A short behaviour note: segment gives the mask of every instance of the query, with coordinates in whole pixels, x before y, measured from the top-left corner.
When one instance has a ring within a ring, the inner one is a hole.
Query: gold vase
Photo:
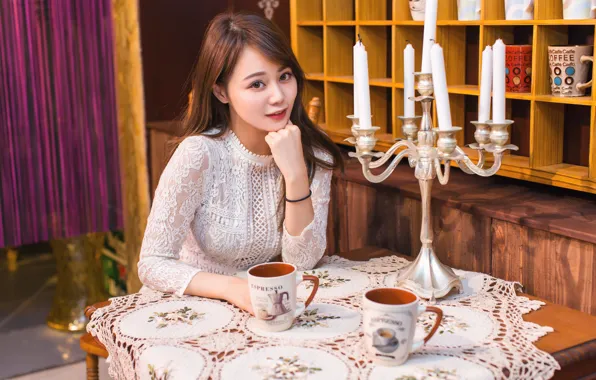
[[[47,318],[47,324],[52,328],[64,331],[80,331],[85,328],[87,321],[84,313],[85,307],[108,298],[103,286],[103,280],[101,266],[99,260],[105,237],[105,233],[93,233],[65,239],[55,240],[50,242],[56,260],[58,280],[51,310]]]

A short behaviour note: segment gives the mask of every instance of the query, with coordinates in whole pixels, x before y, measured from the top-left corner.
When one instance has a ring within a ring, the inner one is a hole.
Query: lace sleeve
[[[194,217],[201,199],[201,195],[204,173],[208,166],[208,154],[203,137],[189,137],[184,140],[173,155],[162,174],[157,187],[142,244],[138,269],[139,278],[144,285],[159,291],[173,293],[182,296],[189,283],[199,269],[178,260],[181,247],[190,229],[190,224]]]
[[[293,236],[289,234],[284,223],[283,227],[282,250],[282,258],[284,262],[292,263],[300,270],[312,269],[318,262],[325,252],[327,243],[326,238],[326,234],[330,196],[330,185],[333,172],[327,169],[317,168],[311,185],[314,214],[314,219],[302,232],[299,236]],[[330,161],[331,157],[324,156],[323,159]]]

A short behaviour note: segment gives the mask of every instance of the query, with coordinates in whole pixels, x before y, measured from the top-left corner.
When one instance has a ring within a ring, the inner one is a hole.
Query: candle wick
[[[362,45],[362,40],[360,35],[358,32],[358,40]]]

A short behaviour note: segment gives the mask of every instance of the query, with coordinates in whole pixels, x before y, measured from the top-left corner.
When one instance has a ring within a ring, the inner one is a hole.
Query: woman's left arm
[[[316,171],[310,189],[312,193],[311,197],[304,201],[294,203],[286,202],[285,218],[283,227],[282,250],[282,258],[284,262],[292,263],[300,270],[312,269],[316,265],[323,255],[327,246],[326,236],[332,171],[318,167]],[[307,177],[305,191],[302,184],[295,194],[308,194],[309,190]],[[287,198],[292,200],[297,198],[289,198],[293,192],[290,184],[286,183]]]
[[[318,167],[315,172],[312,184],[309,187],[309,181],[301,143],[301,133],[298,127],[290,123],[283,129],[276,132],[272,132],[265,138],[270,147],[275,160],[284,178],[286,186],[286,199],[294,202],[286,201],[283,227],[282,250],[282,261],[294,264],[301,270],[311,269],[322,257],[326,248],[326,232],[332,171]],[[316,151],[317,157],[330,162],[331,156],[327,157]],[[305,199],[308,195],[311,190],[313,195]]]

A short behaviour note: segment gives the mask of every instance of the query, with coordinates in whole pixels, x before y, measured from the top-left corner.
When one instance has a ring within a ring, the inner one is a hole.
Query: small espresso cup
[[[286,263],[276,262],[256,265],[248,269],[248,280],[250,296],[253,309],[257,322],[257,326],[264,331],[277,332],[289,329],[292,325],[295,318],[299,316],[312,301],[318,289],[319,283],[319,277],[299,273],[294,265]],[[305,304],[296,302],[296,288],[302,281],[312,281],[314,286]]]
[[[466,21],[479,20],[481,11],[481,0],[457,0],[458,14],[458,20],[462,21]]]
[[[409,6],[412,18],[415,21],[424,21],[425,18],[426,0],[409,0]]]
[[[596,1],[592,0],[563,0],[563,19],[588,19],[593,18],[593,13],[596,9]]]
[[[506,20],[534,20],[534,0],[505,0],[505,14]],[[498,0],[491,0],[496,1]]]
[[[506,86],[507,92],[526,93],[531,92],[532,64],[532,45],[506,45]]]
[[[410,353],[418,349],[428,341],[435,333],[441,323],[443,314],[441,309],[431,306],[422,306],[418,297],[413,293],[407,290],[399,288],[378,288],[366,292],[363,296],[363,324],[365,344],[371,360],[379,364],[390,366],[402,365],[407,359]],[[418,317],[422,312],[431,312],[437,314],[437,318],[428,335],[423,340],[413,341]]]
[[[588,81],[591,71],[591,64],[593,61],[593,45],[574,45],[570,46],[548,46],[550,79],[552,95],[563,97],[571,97],[584,96],[587,88],[592,87],[592,79]]]

